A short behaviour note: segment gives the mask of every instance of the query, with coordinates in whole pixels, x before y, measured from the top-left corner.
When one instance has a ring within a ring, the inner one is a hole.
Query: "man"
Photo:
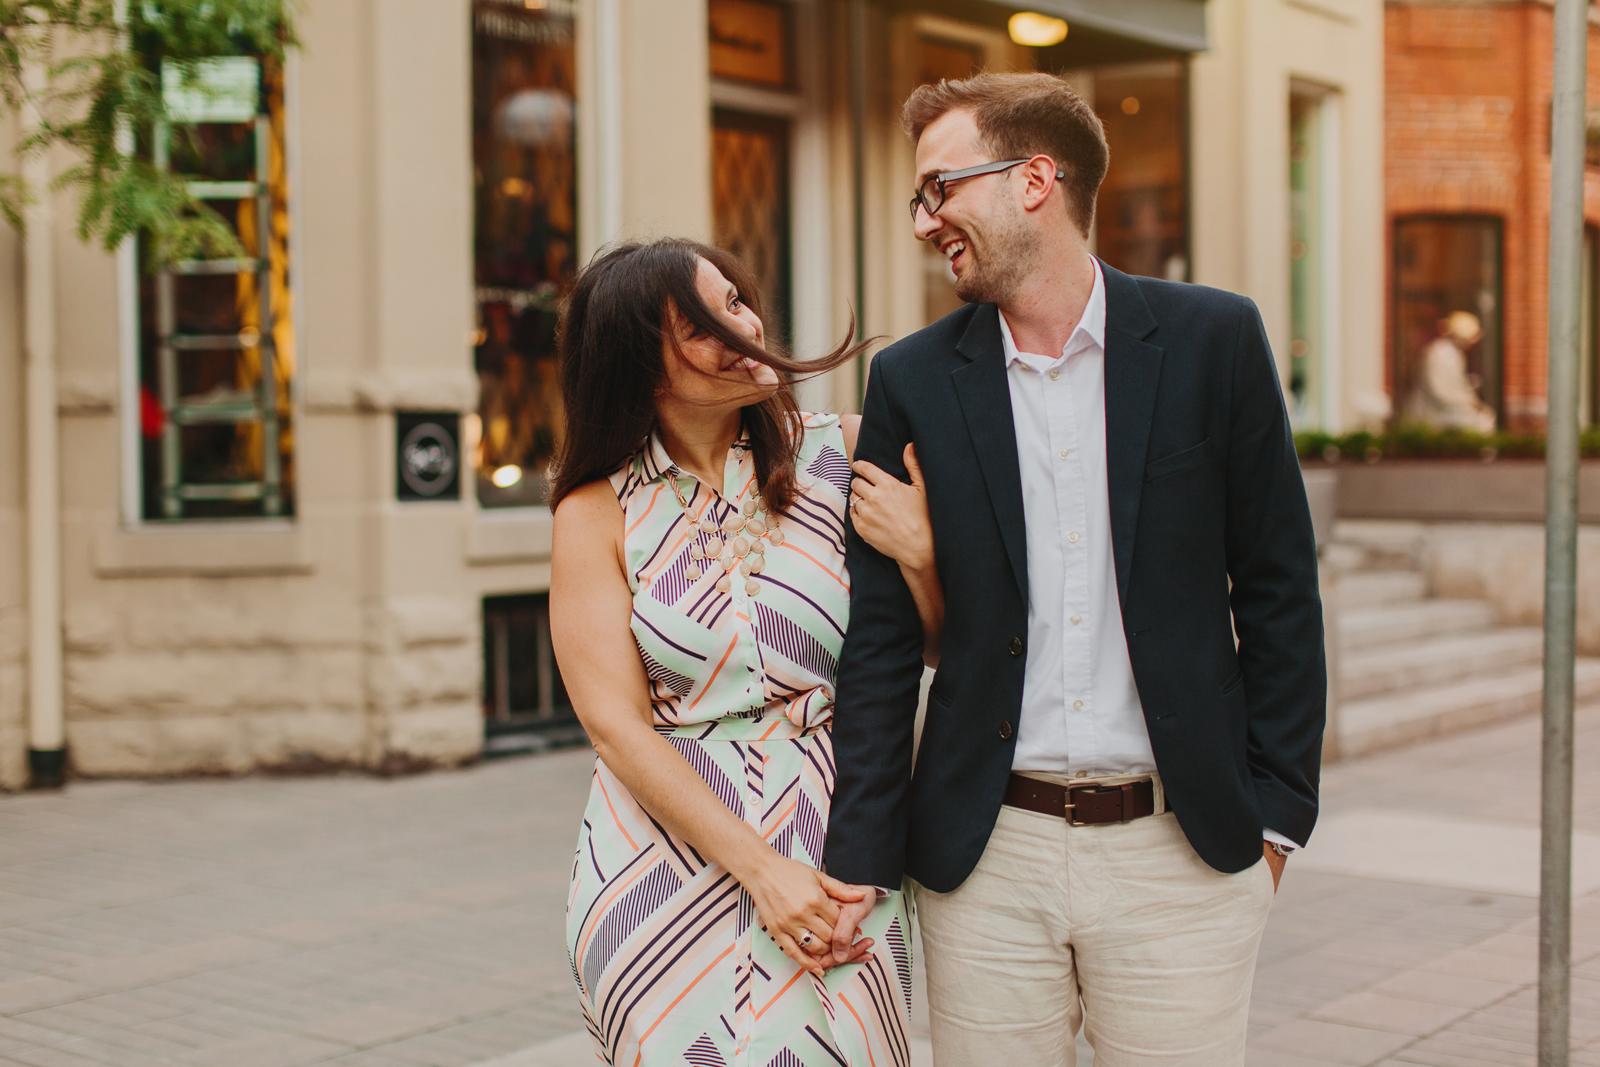
[[[946,605],[943,645],[914,771],[911,752],[924,635],[898,566],[850,533],[851,623],[842,654],[833,733],[838,772],[826,850],[828,873],[861,886],[894,887],[913,878],[925,946],[934,1055],[939,1065],[1071,1065],[1081,1023],[1102,1067],[1241,1064],[1255,954],[1288,847],[1308,839],[1315,820],[1326,681],[1312,524],[1274,364],[1257,309],[1245,298],[1201,287],[1127,276],[1095,260],[1086,244],[1108,153],[1098,118],[1062,81],[1045,74],[987,75],[917,89],[903,110],[918,162],[915,233],[947,255],[966,306],[882,352],[874,361],[856,456],[902,478],[908,443],[922,467]],[[875,486],[858,478],[852,508],[871,509]],[[839,933],[853,931],[858,909],[847,907]]]

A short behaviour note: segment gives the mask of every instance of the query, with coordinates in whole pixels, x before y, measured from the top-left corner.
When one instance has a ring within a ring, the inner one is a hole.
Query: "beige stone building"
[[[1120,269],[1242,290],[1263,307],[1298,423],[1342,429],[1364,418],[1382,387],[1381,5],[1375,0],[1036,0],[1030,5],[964,0],[312,0],[301,8],[303,48],[281,69],[229,66],[241,89],[236,114],[193,114],[203,134],[174,157],[236,225],[252,259],[148,271],[136,242],[113,257],[78,244],[68,200],[46,199],[26,240],[0,229],[0,787],[49,778],[62,757],[76,775],[145,775],[355,766],[387,771],[470,760],[485,752],[558,740],[572,722],[548,647],[549,518],[543,476],[560,423],[553,374],[554,309],[579,263],[618,236],[681,234],[717,241],[746,255],[770,294],[775,329],[804,354],[830,347],[859,307],[867,332],[899,337],[956,306],[944,264],[910,239],[911,151],[897,130],[898,103],[919,82],[984,69],[1049,69],[1070,78],[1104,116],[1114,154],[1095,237],[1100,254]],[[802,388],[808,406],[852,409],[865,371],[848,368]]]

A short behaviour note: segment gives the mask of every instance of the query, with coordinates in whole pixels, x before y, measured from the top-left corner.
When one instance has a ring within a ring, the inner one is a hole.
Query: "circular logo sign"
[[[429,497],[436,496],[445,491],[451,484],[456,472],[457,462],[456,448],[450,433],[437,423],[425,422],[414,426],[405,436],[401,443],[401,474],[409,488],[420,496]]]

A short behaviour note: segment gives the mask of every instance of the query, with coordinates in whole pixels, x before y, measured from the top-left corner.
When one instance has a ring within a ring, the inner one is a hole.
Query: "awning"
[[[990,1],[1010,11],[1031,10],[1065,19],[1069,24],[1102,31],[1185,52],[1205,51],[1207,47],[1204,0],[1029,0],[1025,2]]]

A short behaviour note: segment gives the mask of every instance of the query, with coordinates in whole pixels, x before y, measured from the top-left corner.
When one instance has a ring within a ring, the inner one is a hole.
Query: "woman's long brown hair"
[[[566,426],[552,479],[551,508],[577,487],[610,474],[643,446],[656,426],[655,398],[666,377],[662,353],[675,348],[672,308],[692,325],[695,335],[709,335],[728,349],[779,371],[781,384],[768,398],[742,408],[743,426],[752,447],[758,484],[769,506],[782,514],[798,496],[795,467],[802,440],[801,418],[785,374],[808,376],[829,371],[864,353],[872,341],[854,342],[848,337],[829,354],[811,361],[795,360],[771,343],[764,347],[735,332],[705,304],[698,290],[698,261],[703,258],[718,268],[758,317],[763,313],[762,297],[750,273],[734,254],[685,239],[666,238],[647,242],[627,242],[602,251],[580,274],[562,316],[559,333],[560,372]]]

